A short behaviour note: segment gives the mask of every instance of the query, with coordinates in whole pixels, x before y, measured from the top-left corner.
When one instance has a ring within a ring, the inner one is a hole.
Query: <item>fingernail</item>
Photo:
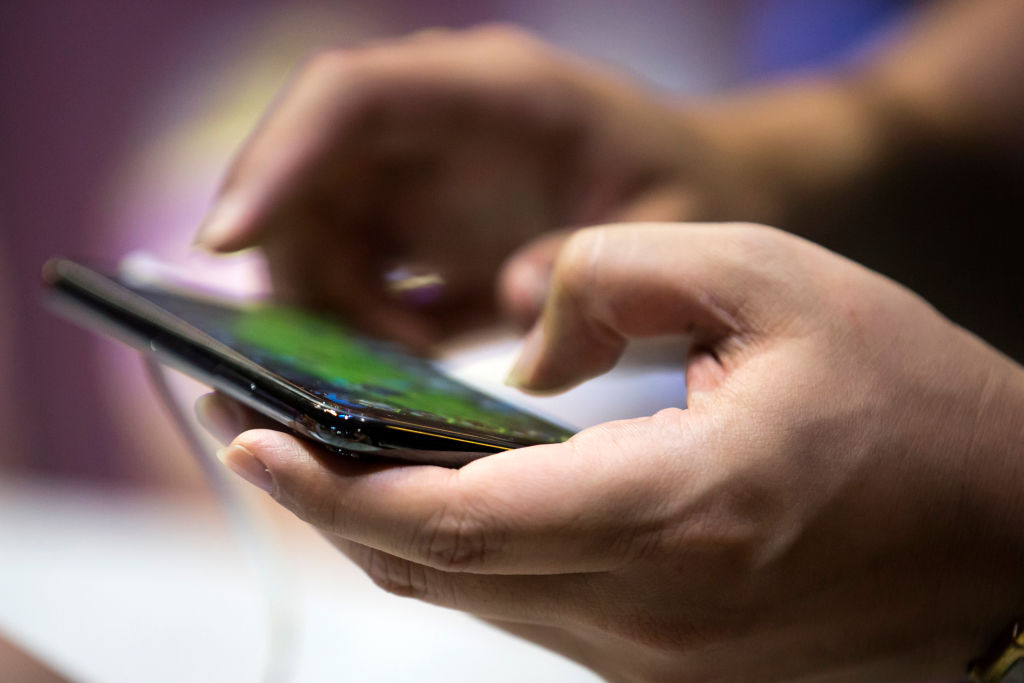
[[[230,443],[243,429],[242,422],[238,413],[236,404],[220,396],[213,394],[207,394],[198,399],[195,406],[195,410],[198,422],[219,441],[224,444]]]
[[[274,486],[272,475],[262,462],[248,449],[238,444],[232,444],[219,450],[217,456],[221,462],[236,474],[245,480],[268,493],[272,493]]]
[[[505,379],[505,384],[518,388],[525,388],[529,386],[543,347],[543,338],[542,321],[538,321],[526,337],[517,359]]]
[[[238,233],[241,227],[244,210],[242,203],[235,198],[229,196],[220,198],[214,205],[208,213],[201,224],[193,243],[194,246],[215,250],[219,249]]]

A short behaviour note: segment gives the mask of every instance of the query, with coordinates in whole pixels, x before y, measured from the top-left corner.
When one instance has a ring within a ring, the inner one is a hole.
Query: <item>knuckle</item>
[[[821,249],[789,233],[773,227],[753,224],[744,224],[737,227],[733,235],[737,264],[745,268],[748,290],[756,292],[773,292],[771,299],[763,299],[760,304],[772,313],[770,322],[765,316],[761,316],[763,324],[768,324],[777,329],[796,322],[791,318],[795,309],[803,310],[817,302],[824,279],[813,276]],[[830,260],[829,269],[834,268],[835,262]]]
[[[670,546],[684,549],[688,570],[715,577],[713,581],[716,585],[741,584],[748,581],[785,554],[799,535],[799,527],[792,524],[791,516],[785,514],[784,503],[774,500],[772,492],[751,490],[757,485],[746,485],[742,491],[730,491],[728,486],[714,493],[715,500],[703,502],[687,512],[687,519],[673,530],[672,537],[666,540]]]
[[[590,452],[609,449],[616,450],[625,447],[622,437],[629,421],[618,421],[598,424],[585,429],[573,435],[567,442],[583,457],[588,457]]]
[[[668,407],[660,410],[651,416],[651,426],[658,434],[675,434],[682,431],[685,425],[685,421],[688,415],[684,409],[677,407]]]
[[[549,75],[558,61],[554,50],[531,32],[512,24],[495,23],[484,25],[472,30],[468,36],[469,42],[485,53],[508,74],[529,75],[531,81],[538,82],[537,79]]]
[[[557,258],[554,274],[555,284],[569,291],[584,291],[590,288],[597,274],[597,265],[600,260],[606,229],[598,228],[585,228],[576,231],[566,240]]]
[[[620,525],[609,533],[606,556],[615,561],[620,568],[647,562],[661,562],[666,552],[672,552],[665,544],[665,528],[661,520],[647,518],[641,523],[630,525]],[[637,503],[627,504],[625,515],[636,512]]]
[[[450,41],[456,34],[456,31],[449,28],[441,27],[431,27],[418,30],[408,36],[408,41],[429,42],[433,43]]]
[[[373,47],[360,47],[358,48],[331,48],[314,53],[300,70],[299,81],[306,81],[311,85],[327,85],[336,89],[343,89],[346,101],[360,101],[359,96],[372,91],[371,87],[375,81]]]
[[[306,60],[301,69],[301,73],[313,73],[317,74],[330,73],[334,73],[346,69],[350,61],[350,51],[340,48],[331,48],[318,51],[311,54]]]
[[[349,528],[350,513],[346,499],[322,477],[305,474],[294,475],[286,473],[279,477],[275,472],[275,488],[273,494],[274,498],[301,519],[318,529],[343,536]]]
[[[719,624],[710,619],[704,620],[697,618],[684,619],[677,616],[635,613],[609,625],[608,630],[620,637],[653,651],[677,652],[681,649],[690,650],[712,645],[733,634],[731,629]]]
[[[449,505],[426,520],[417,537],[416,557],[421,557],[428,566],[449,571],[464,571],[482,566],[493,557],[495,544],[492,526],[483,521],[477,514],[465,505]]]
[[[374,584],[386,592],[397,596],[425,600],[431,597],[430,585],[426,568],[416,564],[377,550],[371,550],[364,566],[364,571]]]
[[[776,260],[791,249],[794,237],[784,232],[769,226],[751,223],[739,223],[733,225],[730,230],[733,243],[740,252],[745,260],[750,263],[759,263],[766,259],[770,262]]]
[[[394,70],[386,67],[387,62],[378,57],[387,53],[369,46],[357,48],[335,48],[318,52],[309,57],[294,79],[285,99],[297,104],[297,111],[316,111],[315,115],[307,116],[307,124],[324,135],[323,142],[330,148],[334,133],[341,130],[353,131],[362,129],[376,119],[387,106],[394,93]]]
[[[316,487],[300,496],[293,495],[290,507],[300,518],[319,529],[333,533],[342,533],[345,528],[344,521],[349,517],[346,513],[344,500],[330,491],[323,491]]]
[[[517,25],[510,23],[497,21],[483,24],[472,30],[470,35],[474,37],[511,46],[520,47],[532,46],[538,42],[533,34]]]

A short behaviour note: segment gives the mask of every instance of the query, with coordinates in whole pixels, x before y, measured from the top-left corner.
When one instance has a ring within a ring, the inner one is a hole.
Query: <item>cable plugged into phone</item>
[[[165,367],[151,357],[143,355],[142,359],[149,379],[158,397],[187,444],[188,450],[196,461],[220,502],[239,547],[258,576],[266,597],[267,627],[266,659],[263,679],[264,683],[285,683],[292,678],[295,668],[298,623],[295,617],[286,569],[266,532],[258,526],[251,511],[239,495],[231,477],[205,445],[202,438],[181,407],[169,385]]]

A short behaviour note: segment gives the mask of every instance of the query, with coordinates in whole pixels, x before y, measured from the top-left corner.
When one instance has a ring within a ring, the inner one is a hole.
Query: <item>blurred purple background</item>
[[[704,92],[786,70],[843,59],[902,4],[878,0],[844,1],[777,0],[769,2],[660,1],[557,3],[543,0],[330,2],[151,0],[139,3],[104,0],[53,2],[5,2],[0,10],[0,139],[3,151],[0,224],[0,427],[3,431],[0,464],[8,475],[27,472],[137,485],[158,482],[185,485],[194,477],[181,465],[180,446],[148,394],[132,354],[51,316],[39,305],[39,269],[46,258],[57,253],[111,264],[128,251],[144,248],[171,260],[203,262],[187,245],[228,158],[294,64],[319,47],[399,34],[430,26],[457,27],[498,20],[520,23],[563,46],[632,71],[667,88],[688,93]]]

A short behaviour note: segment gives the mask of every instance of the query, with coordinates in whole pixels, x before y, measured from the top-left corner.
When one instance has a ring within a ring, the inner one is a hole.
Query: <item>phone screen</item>
[[[571,432],[449,378],[427,361],[411,355],[395,345],[362,335],[338,322],[303,311],[272,305],[257,304],[237,307],[163,291],[123,285],[233,349],[259,365],[327,401],[355,410],[368,409],[404,420],[426,421],[451,428],[480,431],[527,442],[560,442],[571,436]]]

